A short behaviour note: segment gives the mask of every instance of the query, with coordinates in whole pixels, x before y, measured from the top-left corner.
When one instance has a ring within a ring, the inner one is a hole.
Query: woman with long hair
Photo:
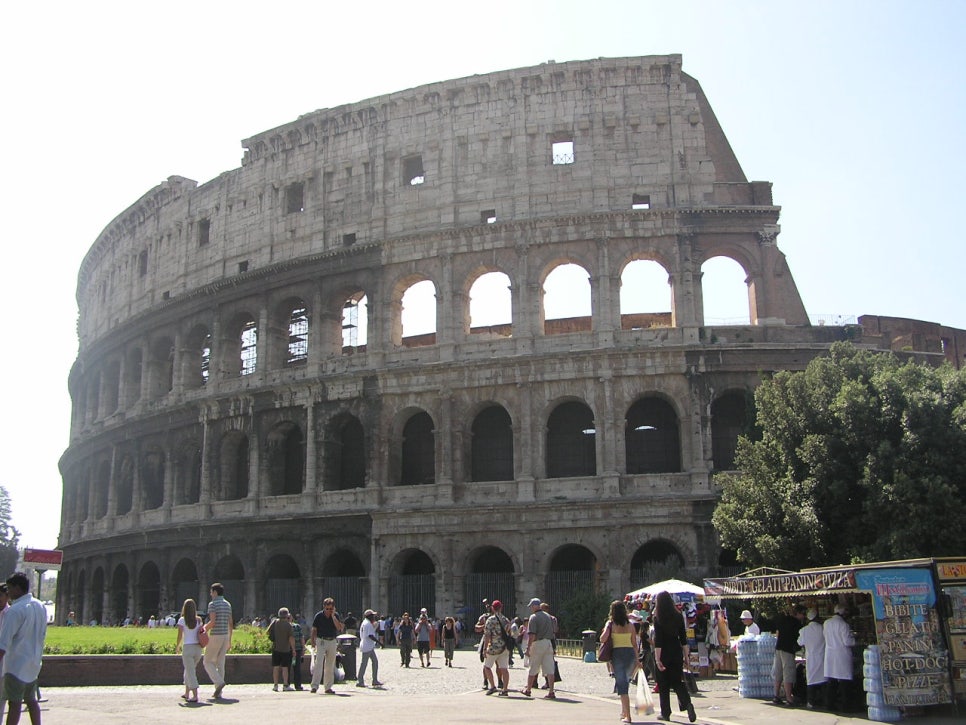
[[[203,654],[198,635],[203,623],[197,613],[197,606],[193,599],[189,598],[184,601],[177,627],[178,631],[176,646],[176,652],[180,649],[184,668],[184,681],[185,691],[181,698],[189,702],[198,702],[198,689],[197,666],[201,659]]]
[[[444,624],[441,632],[446,666],[452,667],[452,663],[455,650],[457,633],[455,623],[455,619],[451,616],[447,616],[444,621]]]
[[[654,627],[654,654],[657,671],[656,678],[659,686],[660,720],[669,721],[671,712],[669,692],[673,689],[677,695],[680,711],[687,710],[690,723],[696,721],[696,714],[688,691],[683,679],[683,667],[689,656],[684,617],[676,608],[670,594],[665,591],[658,594],[656,601],[656,619]]]
[[[616,600],[611,603],[609,617],[600,638],[601,642],[612,641],[612,664],[616,690],[621,701],[621,722],[631,723],[629,692],[629,681],[636,666],[639,643],[635,627],[629,620],[626,607],[622,601]]]

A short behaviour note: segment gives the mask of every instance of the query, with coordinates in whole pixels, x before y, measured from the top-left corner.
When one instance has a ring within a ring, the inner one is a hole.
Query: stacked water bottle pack
[[[901,711],[896,707],[885,704],[883,694],[882,676],[879,647],[875,644],[866,648],[863,653],[863,689],[866,693],[866,700],[868,707],[868,718],[873,721],[888,722],[895,722],[901,719]]]
[[[747,636],[739,640],[737,647],[738,673],[738,686],[739,696],[743,698],[752,698],[769,699],[773,696],[774,686],[771,675],[776,643],[776,638],[773,634],[768,633],[755,636]]]

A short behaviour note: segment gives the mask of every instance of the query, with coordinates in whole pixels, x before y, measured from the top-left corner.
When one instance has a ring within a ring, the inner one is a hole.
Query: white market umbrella
[[[681,580],[675,579],[668,579],[628,593],[625,597],[636,601],[643,599],[648,599],[656,597],[661,591],[666,591],[672,595],[690,594],[693,595],[704,595],[704,590],[703,588]]]

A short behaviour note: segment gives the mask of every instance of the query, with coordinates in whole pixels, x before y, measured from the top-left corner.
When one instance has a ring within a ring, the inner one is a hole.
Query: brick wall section
[[[183,667],[181,657],[177,655],[140,655],[122,656],[100,655],[87,656],[71,655],[45,656],[39,680],[41,687],[147,685],[181,684],[183,680]],[[226,665],[228,682],[238,684],[252,684],[271,681],[271,655],[228,655]],[[206,685],[209,681],[202,663],[198,665],[199,682]]]

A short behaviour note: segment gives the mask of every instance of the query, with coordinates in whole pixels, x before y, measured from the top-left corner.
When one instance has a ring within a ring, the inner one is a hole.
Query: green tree
[[[0,485],[0,576],[5,579],[9,575],[15,571],[19,556],[19,541],[20,533],[12,524],[12,508],[10,496],[5,486]]]
[[[737,474],[718,475],[723,495],[712,517],[723,546],[736,551],[742,563],[789,568],[924,556],[961,555],[966,545],[966,373],[947,366],[937,368],[902,362],[891,354],[859,349],[848,343],[836,343],[827,356],[814,359],[803,372],[781,372],[763,383],[755,393],[759,439],[739,438],[736,460]]]

